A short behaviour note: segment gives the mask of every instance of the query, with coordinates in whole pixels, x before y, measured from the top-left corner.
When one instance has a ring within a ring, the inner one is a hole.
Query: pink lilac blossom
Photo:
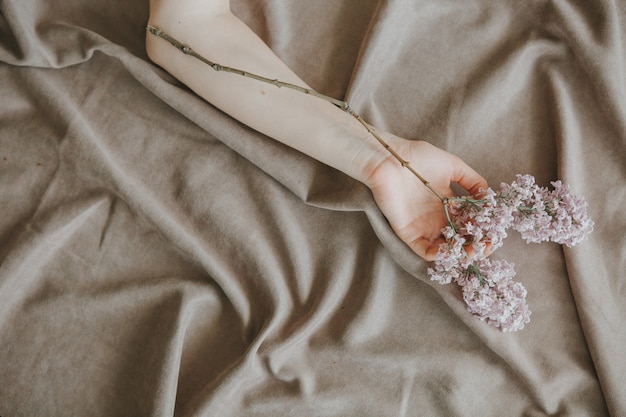
[[[543,188],[539,189],[539,194],[535,201],[529,201],[536,210],[519,210],[518,219],[513,226],[527,242],[539,243],[545,241],[551,241],[571,247],[581,243],[593,229],[594,224],[587,214],[587,202],[579,196],[572,193],[569,187],[560,181],[551,182],[554,189],[550,190]]]
[[[439,247],[433,267],[428,269],[431,279],[442,284],[456,283],[461,287],[464,301],[471,313],[504,331],[520,331],[530,320],[530,311],[526,302],[527,291],[522,284],[513,280],[515,272],[512,264],[503,260],[492,260],[487,257],[487,248],[493,250],[501,246],[510,228],[519,232],[528,243],[550,241],[571,247],[580,243],[592,232],[594,224],[587,214],[587,203],[583,198],[572,193],[570,188],[559,181],[552,182],[553,190],[538,186],[531,175],[518,175],[511,184],[502,183],[498,193],[491,189],[483,190],[476,196],[451,198],[445,203],[451,224],[441,230],[446,240]]]
[[[527,291],[522,284],[513,280],[515,273],[512,263],[502,260],[493,260],[485,257],[474,260],[463,279],[456,282],[462,287],[463,298],[467,305],[470,312],[488,323],[500,328],[503,332],[521,330],[530,320],[530,311],[526,302]]]

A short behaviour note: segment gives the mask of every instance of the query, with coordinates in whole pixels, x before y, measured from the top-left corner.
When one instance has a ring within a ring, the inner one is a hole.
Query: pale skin
[[[395,232],[416,254],[429,261],[435,260],[438,246],[442,241],[441,228],[447,225],[441,200],[398,162],[354,117],[327,101],[284,88],[279,88],[237,75],[214,71],[205,64],[181,52],[166,41],[151,34],[147,34],[146,49],[151,60],[162,67],[204,99],[234,118],[259,131],[354,178],[369,187],[376,202]],[[297,85],[308,87],[253,31],[230,11],[229,0],[150,0],[150,15],[148,23],[161,29],[212,61]],[[450,183],[456,183],[473,195],[488,186],[485,179],[458,157],[421,140],[407,140],[378,129],[377,133],[435,188],[442,196],[454,196]]]

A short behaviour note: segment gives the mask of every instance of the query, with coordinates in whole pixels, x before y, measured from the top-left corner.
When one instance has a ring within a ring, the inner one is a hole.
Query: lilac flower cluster
[[[490,188],[475,196],[450,198],[445,202],[450,224],[442,230],[446,241],[440,245],[434,267],[427,269],[431,279],[442,284],[456,282],[462,289],[463,298],[471,313],[504,331],[520,331],[530,320],[530,311],[526,302],[527,291],[522,284],[513,280],[515,273],[512,263],[502,260],[492,260],[486,256],[502,245],[509,228],[518,231],[526,242],[537,242],[551,241],[571,247],[582,242],[593,229],[594,224],[587,214],[587,202],[571,192],[570,188],[559,181],[552,182],[553,190],[538,186],[531,175],[517,175],[515,181],[510,184],[503,183],[497,193]]]

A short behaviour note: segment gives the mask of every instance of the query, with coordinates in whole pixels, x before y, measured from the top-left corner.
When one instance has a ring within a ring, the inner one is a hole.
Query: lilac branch
[[[179,41],[167,33],[160,29],[151,25],[147,25],[146,30],[152,34],[165,40],[185,54],[193,57],[208,65],[214,70],[220,72],[225,72],[238,75],[249,78],[272,85],[278,88],[286,88],[319,98],[332,104],[354,117],[367,131],[371,135],[406,169],[414,175],[423,184],[441,200],[444,205],[444,209],[448,218],[447,205],[447,197],[442,196],[429,182],[410,165],[410,162],[403,158],[379,135],[375,131],[363,118],[353,111],[346,101],[336,99],[318,92],[313,89],[300,86],[290,83],[266,77],[247,71],[219,64],[210,60],[193,50],[190,46]]]

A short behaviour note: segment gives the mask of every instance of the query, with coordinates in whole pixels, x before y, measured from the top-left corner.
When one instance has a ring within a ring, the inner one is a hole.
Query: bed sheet
[[[505,334],[469,315],[455,286],[432,284],[426,272],[428,266],[395,236],[365,186],[236,122],[193,94],[147,58],[144,48],[148,1],[1,0],[0,11],[0,416],[61,416],[626,416],[626,215],[626,2],[609,0],[322,0],[316,1],[232,0],[232,9],[307,83],[323,93],[347,100],[368,122],[404,137],[428,141],[462,157],[493,185],[511,181],[516,173],[532,173],[543,186],[559,177],[587,198],[596,227],[588,242],[571,249],[552,244],[529,245],[513,234],[493,257],[511,260],[527,290],[533,320],[522,331]]]

